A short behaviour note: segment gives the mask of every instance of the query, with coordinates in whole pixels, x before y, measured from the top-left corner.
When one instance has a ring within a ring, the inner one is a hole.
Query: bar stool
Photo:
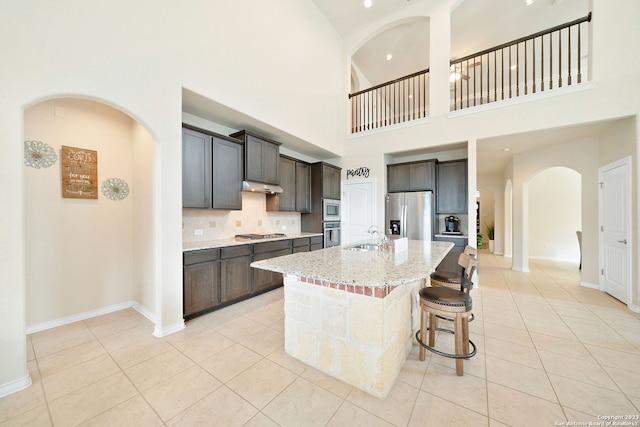
[[[431,286],[443,286],[448,287],[454,289],[460,289],[460,285],[462,281],[461,277],[464,272],[464,268],[461,266],[463,271],[458,271],[438,270],[433,272],[430,276],[430,280]],[[467,245],[464,250],[463,254],[474,256],[472,257],[477,257],[477,250],[473,246]]]
[[[472,308],[472,300],[470,294],[473,284],[472,279],[477,268],[478,262],[474,257],[463,253],[459,257],[458,263],[463,267],[462,281],[460,290],[444,287],[424,287],[419,291],[421,312],[421,329],[416,332],[416,339],[420,345],[419,357],[420,361],[425,361],[425,348],[441,356],[456,359],[456,375],[463,376],[463,359],[468,359],[476,354],[475,344],[469,338],[468,323]],[[450,333],[454,335],[455,349],[455,354],[443,352],[435,348],[435,331]],[[438,327],[438,317],[452,319],[454,326],[453,330]],[[428,331],[428,344],[424,344],[427,338]],[[470,352],[470,346],[474,349]]]

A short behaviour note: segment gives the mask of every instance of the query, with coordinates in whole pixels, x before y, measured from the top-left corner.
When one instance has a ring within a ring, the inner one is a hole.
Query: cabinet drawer
[[[188,265],[206,262],[214,261],[218,260],[218,249],[209,249],[183,252],[183,265]]]
[[[320,250],[323,249],[323,244],[321,243],[317,243],[319,244],[312,244],[310,248],[310,251]]]
[[[302,238],[299,238],[293,239],[293,246],[294,248],[304,246],[308,246],[310,243],[310,238],[306,237]]]
[[[282,250],[268,252],[264,252],[259,254],[255,254],[253,258],[254,261],[257,261],[264,260],[281,256],[290,255],[291,253],[291,249],[280,249]]]
[[[274,241],[254,244],[254,252],[255,254],[259,253],[279,250],[286,249],[291,249],[291,240],[281,240],[279,241]]]
[[[310,247],[311,246],[308,245],[304,246],[294,247],[292,251],[294,253],[304,252],[308,252],[310,251]]]
[[[226,259],[241,256],[250,255],[252,251],[251,245],[241,245],[239,246],[227,247],[219,249],[221,250],[220,259]]]
[[[310,244],[313,245],[322,245],[323,243],[323,236],[313,236],[311,237],[310,238]]]

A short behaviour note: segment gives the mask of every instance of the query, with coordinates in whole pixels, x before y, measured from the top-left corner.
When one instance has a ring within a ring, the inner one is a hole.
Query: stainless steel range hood
[[[283,193],[283,189],[278,185],[261,183],[253,181],[246,181],[246,180],[242,182],[242,191],[256,192],[270,194]]]

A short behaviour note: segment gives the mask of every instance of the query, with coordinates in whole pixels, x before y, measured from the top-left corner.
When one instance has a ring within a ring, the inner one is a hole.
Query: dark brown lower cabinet
[[[237,299],[245,296],[251,293],[251,278],[250,265],[251,261],[252,245],[242,245],[238,246],[230,247],[220,249],[220,259],[221,257],[220,267],[221,303]]]
[[[323,236],[313,236],[290,239],[239,245],[220,248],[189,251],[183,252],[183,310],[185,318],[192,318],[252,296],[252,294],[259,293],[273,289],[283,284],[283,274],[250,267],[251,262],[287,255],[294,253],[322,249],[323,243]]]
[[[253,259],[256,261],[292,254],[292,240],[281,240],[254,244],[254,254]],[[283,274],[255,268],[253,270],[253,292],[259,292],[280,286],[283,282]]]
[[[218,249],[210,249],[201,251],[185,252],[183,259],[184,266],[183,271],[183,305],[184,315],[186,316],[215,307],[220,301],[220,278],[219,271],[220,265],[218,259]]]
[[[313,251],[323,249],[323,236],[314,236],[310,237],[310,251]]]

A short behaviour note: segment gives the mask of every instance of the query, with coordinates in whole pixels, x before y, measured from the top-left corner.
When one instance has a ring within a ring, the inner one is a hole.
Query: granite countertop
[[[387,250],[366,252],[346,250],[344,246],[339,246],[311,252],[305,252],[254,262],[250,266],[267,270],[341,284],[375,287],[388,286],[397,286],[426,278],[434,270],[453,246],[453,243],[447,242],[408,240],[408,250],[396,253]]]
[[[188,251],[217,248],[242,245],[273,241],[293,239],[305,237],[320,236],[324,235],[321,233],[312,233],[304,232],[302,233],[294,233],[281,237],[258,239],[237,239],[233,237],[226,239],[183,243],[183,251]]]

